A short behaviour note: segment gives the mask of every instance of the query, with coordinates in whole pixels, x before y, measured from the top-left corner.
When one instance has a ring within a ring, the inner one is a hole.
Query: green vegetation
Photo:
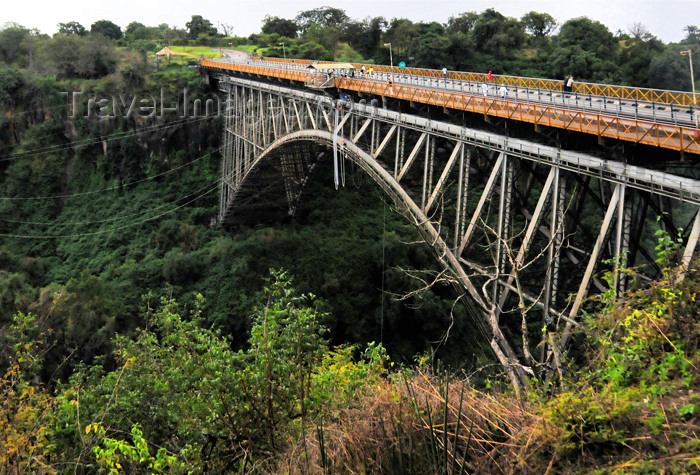
[[[255,312],[247,348],[236,352],[228,338],[204,327],[201,294],[187,317],[173,300],[144,298],[144,327],[130,337],[116,336],[105,363],[81,366],[53,392],[30,381],[56,338],[35,315],[17,314],[4,335],[2,392],[0,466],[15,471],[88,471],[174,473],[213,471],[296,473],[331,473],[339,470],[370,473],[436,473],[493,472],[513,469],[535,474],[548,470],[558,473],[690,473],[700,464],[700,441],[697,437],[699,334],[697,298],[700,283],[698,269],[693,269],[681,283],[675,270],[667,272],[668,278],[614,303],[607,295],[600,298],[601,311],[585,330],[590,346],[582,353],[586,365],[572,367],[571,375],[547,392],[533,391],[525,401],[508,392],[475,389],[470,382],[424,366],[397,370],[381,345],[327,347],[324,324],[328,316],[321,312],[316,296],[297,294],[286,272],[272,272]]]
[[[408,65],[551,77],[574,74],[578,79],[688,89],[686,66],[676,50],[700,47],[698,29],[690,25],[680,45],[665,45],[639,25],[629,34],[614,34],[587,18],[572,20],[557,30],[551,16],[530,12],[518,21],[490,10],[451,17],[445,25],[398,19],[351,20],[342,10],[325,7],[300,13],[295,19],[266,18],[260,33],[243,39],[217,32],[209,21],[195,14],[186,29],[130,23],[124,31],[106,19],[85,28],[77,22],[62,23],[54,38],[11,24],[0,32],[0,473],[339,473],[584,473],[690,473],[700,466],[698,431],[698,267],[682,275],[673,267],[678,245],[672,236],[658,235],[658,262],[666,269],[661,280],[616,300],[610,292],[588,303],[586,319],[566,360],[569,371],[560,378],[532,382],[533,391],[517,398],[492,360],[487,344],[449,286],[435,285],[426,290],[402,268],[437,273],[433,256],[386,200],[384,193],[360,170],[349,170],[347,188],[333,190],[330,170],[320,169],[305,198],[304,211],[295,222],[226,232],[214,226],[218,205],[220,119],[180,120],[175,112],[161,117],[97,117],[87,101],[105,99],[107,111],[119,106],[111,98],[161,90],[173,103],[185,87],[192,98],[208,92],[193,64],[200,56],[219,57],[218,48],[235,48],[268,56],[295,57],[388,63],[387,41],[393,44],[394,62],[414,58]],[[153,54],[167,44],[178,54],[156,66]],[[80,92],[74,116],[66,105],[73,92]]]

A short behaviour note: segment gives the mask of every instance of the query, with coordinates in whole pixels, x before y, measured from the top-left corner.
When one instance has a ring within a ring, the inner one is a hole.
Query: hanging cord
[[[382,198],[383,206],[383,219],[382,242],[382,264],[381,287],[381,305],[380,328],[380,341],[383,345],[384,317],[384,291],[385,269],[385,243],[386,213],[386,203]]]
[[[356,179],[356,175],[358,175],[355,171],[355,164],[352,160],[350,163],[351,173],[352,182],[355,189],[359,189],[360,185]]]
[[[337,141],[338,137],[337,135],[338,129],[338,123],[339,109],[337,104],[335,104],[334,109],[334,122],[333,145],[334,169],[334,182],[335,188],[337,191],[339,184],[338,156],[338,145]]]
[[[346,162],[347,148],[345,140],[343,138],[341,149],[342,153],[341,154],[340,170],[341,176],[341,184],[344,188],[345,186],[345,180],[346,172],[345,174]]]

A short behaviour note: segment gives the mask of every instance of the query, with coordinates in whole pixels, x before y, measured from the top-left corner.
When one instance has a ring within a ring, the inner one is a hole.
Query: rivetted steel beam
[[[577,314],[581,304],[586,294],[595,268],[598,262],[598,256],[603,245],[618,204],[620,200],[624,185],[618,183],[609,202],[609,205],[599,231],[598,237],[590,257],[573,304],[569,314],[569,318],[574,318]],[[566,327],[562,335],[561,345],[565,346],[567,340],[571,329],[571,324],[567,323]]]
[[[357,142],[373,121],[371,118],[368,118],[363,124],[353,138],[352,142]]]
[[[311,104],[307,102],[305,104],[308,112],[308,116],[311,122],[313,130],[317,128],[315,118],[314,120],[314,115],[311,109]],[[301,126],[300,124],[300,128],[302,128]]]
[[[438,195],[439,195],[446,181],[448,176],[461,149],[463,144],[459,141],[454,148],[452,153],[438,181],[438,182],[429,199],[425,209],[426,213],[429,211]]]
[[[467,228],[467,230],[462,238],[456,255],[461,256],[466,246],[469,242],[481,215],[485,203],[492,191],[495,181],[499,174],[502,164],[505,159],[505,153],[500,153],[487,182],[476,208]]]
[[[411,166],[420,148],[427,137],[429,133],[426,132],[422,133],[409,156],[405,162],[397,178],[397,181],[400,181]]]
[[[689,266],[700,236],[700,211],[698,211],[695,216],[694,223],[689,236],[683,256],[683,266],[687,269]]]
[[[432,135],[439,136],[483,148],[500,152],[504,150],[511,156],[552,166],[557,165],[562,169],[616,183],[625,182],[628,187],[648,191],[682,201],[700,205],[700,181],[659,171],[595,157],[581,153],[543,145],[520,139],[499,135],[484,131],[387,110],[368,105],[352,103],[352,111],[359,116],[396,124],[422,132],[429,129]],[[323,103],[330,107],[334,101],[318,94],[237,78],[227,78],[226,80],[255,89],[263,89],[312,103]]]
[[[540,223],[542,215],[549,197],[553,181],[558,174],[558,169],[553,167],[550,171],[541,192],[535,209],[527,227],[523,240],[517,254],[514,259],[515,267],[512,271],[507,280],[507,284],[503,292],[499,302],[499,308],[503,307],[508,296],[510,287],[515,277],[515,273],[520,271],[526,254],[529,250],[532,239]],[[552,246],[553,242],[549,242],[548,248]]]
[[[392,126],[377,149],[373,154],[373,155],[376,159],[382,152],[391,139],[397,128],[396,124]]]

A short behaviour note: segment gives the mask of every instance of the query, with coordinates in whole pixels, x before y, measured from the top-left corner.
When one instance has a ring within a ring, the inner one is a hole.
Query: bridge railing
[[[687,107],[694,105],[694,98],[692,92],[675,91],[647,88],[580,82],[575,82],[572,91],[580,94],[634,100],[653,103],[672,104]],[[563,79],[548,79],[511,76],[493,74],[491,81],[486,73],[448,71],[448,79],[472,82],[500,84],[516,87],[557,91],[562,91]],[[363,66],[368,70],[371,66],[377,73],[391,73],[436,78],[442,78],[444,73],[440,70],[421,68],[402,68],[362,63],[352,63],[358,70]],[[314,61],[302,59],[264,58],[264,61],[305,65],[315,62],[322,64],[332,64],[332,61]]]
[[[392,86],[378,78],[384,73],[374,73],[373,80],[346,78],[336,78],[336,87],[387,97],[429,104],[437,106],[511,119],[570,130],[692,153],[700,153],[700,144],[694,127],[621,116],[613,107],[604,111],[594,110],[606,106],[607,100],[598,105],[590,104],[585,111],[580,103],[578,110],[571,107],[577,102],[586,104],[585,100],[566,98],[544,104],[534,98],[516,98],[512,95],[500,98],[494,94],[484,97],[477,93],[458,90],[436,90],[423,87],[396,83]],[[259,76],[272,77],[305,83],[310,73],[303,64],[299,64],[293,69],[271,67],[260,61],[253,61],[249,64],[202,60],[202,66],[223,71],[231,70]]]

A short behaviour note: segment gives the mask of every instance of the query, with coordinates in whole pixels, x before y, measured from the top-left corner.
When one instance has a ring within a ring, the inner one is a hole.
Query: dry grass
[[[294,443],[279,457],[275,473],[307,474],[346,473],[428,474],[439,473],[487,473],[491,474],[618,473],[700,473],[700,343],[700,311],[696,301],[700,293],[700,272],[695,266],[680,284],[661,283],[628,295],[596,318],[589,341],[587,365],[549,393],[529,393],[527,401],[505,392],[486,393],[473,388],[467,380],[443,376],[422,368],[366,386],[349,407],[335,407],[333,415]]]
[[[525,428],[535,424],[536,418],[526,410],[526,406],[505,395],[503,399],[474,390],[467,381],[450,381],[448,385],[445,379],[425,370],[418,370],[411,376],[384,381],[373,393],[362,397],[353,407],[345,409],[334,419],[323,422],[322,440],[319,444],[320,427],[292,446],[288,453],[279,458],[283,461],[278,467],[280,473],[304,474],[323,473],[433,473],[437,470],[446,473],[468,473],[488,467],[490,473],[509,473],[510,462],[502,458],[504,452],[516,452],[522,449],[521,438]]]

